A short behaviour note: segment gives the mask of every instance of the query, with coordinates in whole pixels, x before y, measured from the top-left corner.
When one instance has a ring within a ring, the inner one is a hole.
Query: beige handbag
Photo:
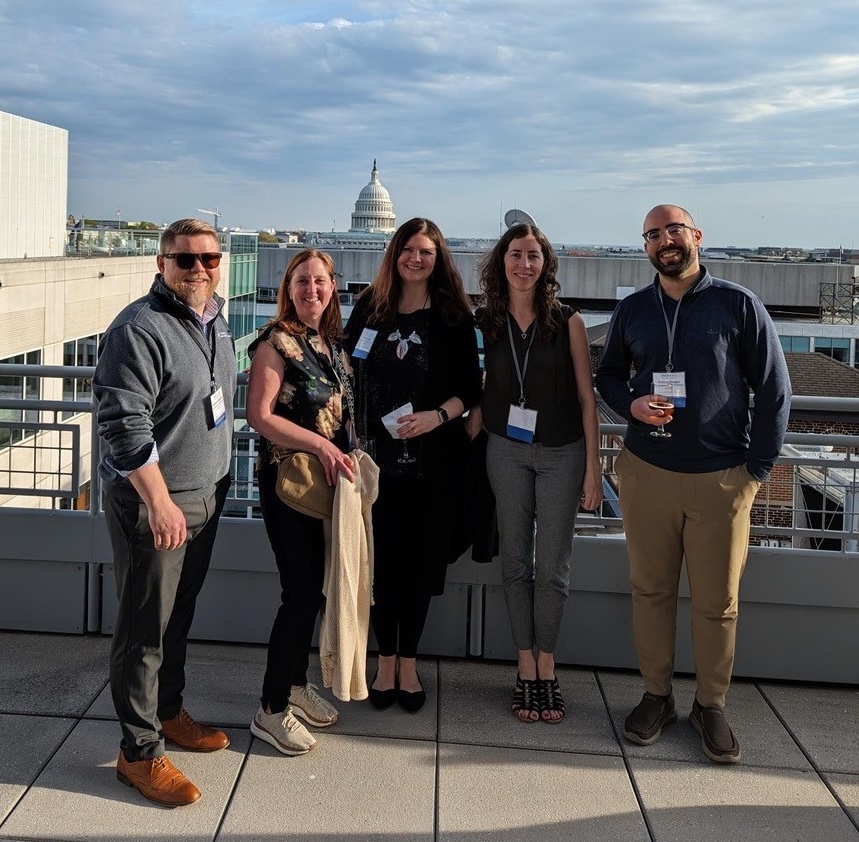
[[[294,451],[285,454],[279,461],[276,488],[277,495],[284,504],[302,513],[318,519],[332,518],[335,487],[328,485],[323,465],[317,456],[308,452]]]

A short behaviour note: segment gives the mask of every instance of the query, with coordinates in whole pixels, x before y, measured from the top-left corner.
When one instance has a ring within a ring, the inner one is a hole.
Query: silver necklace
[[[408,352],[409,348],[409,343],[416,345],[421,345],[422,341],[419,335],[413,330],[409,336],[403,339],[398,328],[388,336],[388,341],[397,343],[395,351],[398,359],[402,360]]]

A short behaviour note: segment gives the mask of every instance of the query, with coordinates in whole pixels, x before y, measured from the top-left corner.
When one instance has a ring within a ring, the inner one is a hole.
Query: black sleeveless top
[[[538,411],[534,442],[553,447],[562,446],[578,441],[584,435],[581,411],[570,350],[568,321],[575,311],[567,305],[561,305],[562,317],[550,341],[534,335],[524,385],[526,407]],[[507,332],[505,329],[496,343],[485,342],[485,364],[486,374],[482,406],[484,427],[491,432],[506,437],[509,406],[519,403],[520,389]],[[513,319],[512,323],[514,343],[521,371],[535,325],[531,325],[524,337]]]

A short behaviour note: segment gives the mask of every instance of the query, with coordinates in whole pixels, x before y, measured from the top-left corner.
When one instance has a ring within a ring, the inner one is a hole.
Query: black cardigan
[[[415,548],[426,547],[426,561],[433,572],[430,577],[432,593],[443,592],[446,566],[455,561],[468,546],[459,517],[463,472],[469,447],[463,419],[459,416],[425,435],[423,445],[425,478],[430,506],[421,520],[427,527],[424,536],[416,536]],[[457,325],[446,325],[435,307],[430,312],[428,373],[423,393],[413,402],[414,411],[434,410],[451,397],[460,398],[466,411],[481,402],[482,382],[474,321],[470,318]],[[344,347],[351,356],[363,330],[368,325],[369,295],[359,298],[347,323]],[[357,389],[356,419],[360,433],[364,409],[362,386],[372,374],[367,361],[353,358]],[[386,325],[369,325],[383,333]]]

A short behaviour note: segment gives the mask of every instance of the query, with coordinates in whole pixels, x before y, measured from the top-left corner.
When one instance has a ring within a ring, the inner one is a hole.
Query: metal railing
[[[859,435],[789,433],[776,469],[759,493],[753,513],[752,543],[770,547],[826,549],[856,551],[859,541]],[[98,456],[99,446],[91,402],[0,397],[0,505],[27,506],[27,498],[45,498],[50,508],[75,508],[82,495],[88,498],[86,509],[94,516],[99,512]],[[625,424],[601,424],[605,500],[598,511],[579,515],[578,532],[594,535],[622,532],[613,467],[625,429]],[[233,440],[232,473],[234,482],[224,515],[231,517],[259,517],[254,470],[259,435],[248,427],[236,430]],[[92,378],[95,369],[87,367],[14,365],[0,365],[0,385],[11,378]],[[859,399],[811,397],[795,397],[791,408],[854,414],[859,424]],[[246,384],[246,373],[238,376],[240,385]],[[237,419],[244,420],[244,410],[237,410]]]

